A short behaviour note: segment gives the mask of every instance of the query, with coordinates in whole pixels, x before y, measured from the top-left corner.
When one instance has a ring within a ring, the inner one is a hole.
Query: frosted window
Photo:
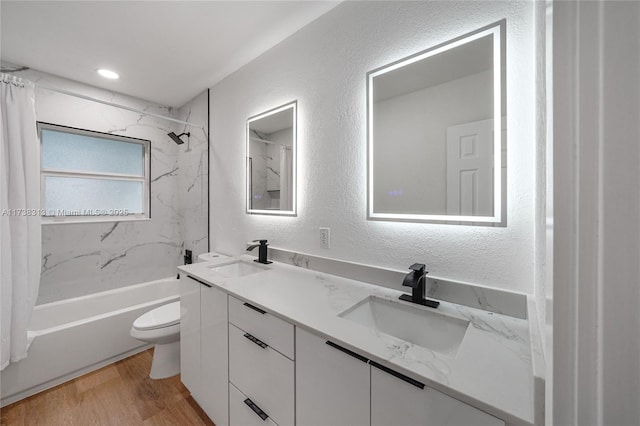
[[[100,173],[121,174],[137,176],[144,176],[144,145],[139,143],[95,137],[82,134],[70,133],[46,129],[42,129],[41,133],[42,151],[42,168],[46,170],[61,170]]]
[[[79,215],[83,216],[102,215],[117,216],[127,214],[144,213],[143,198],[143,181],[68,177],[46,176],[45,181],[46,194],[45,201],[45,208],[47,215],[60,216]]]
[[[41,174],[43,207],[47,216],[53,216],[62,221],[66,217],[85,220],[93,218],[98,221],[127,219],[127,216],[142,217],[149,217],[149,202],[150,186],[148,165],[150,142],[145,140],[118,136],[44,123],[38,123],[41,145]]]

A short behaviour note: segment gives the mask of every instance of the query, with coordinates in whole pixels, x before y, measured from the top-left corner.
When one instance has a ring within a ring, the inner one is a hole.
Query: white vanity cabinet
[[[345,426],[370,425],[370,368],[365,358],[351,352],[332,342],[297,327],[296,332],[296,424],[300,426],[324,425]]]
[[[505,426],[505,422],[458,400],[386,368],[371,363],[371,426],[386,426],[390,425],[403,426],[458,426],[462,425],[485,426]]]
[[[295,425],[295,409],[294,380],[295,375],[294,354],[294,326],[287,322],[235,297],[229,296],[229,361],[230,425],[235,426],[244,426],[248,424],[264,424],[267,420],[280,426]]]
[[[183,276],[180,280],[181,297],[180,347],[181,353],[181,380],[204,411],[219,426],[228,425],[228,380],[227,293],[189,276]]]
[[[452,381],[450,396],[446,386],[424,379],[417,368],[401,369],[410,358],[387,362],[375,349],[386,342],[374,340],[384,336],[365,335],[349,346],[350,340],[358,330],[345,321],[343,330],[332,306],[321,306],[304,305],[311,311],[298,314],[295,308],[280,312],[275,306],[293,290],[281,275],[274,274],[268,288],[238,285],[233,280],[212,286],[194,276],[185,276],[181,280],[181,379],[208,416],[219,426],[454,426],[506,426],[506,422],[489,413],[509,413],[492,403],[492,398],[465,397],[463,380]],[[307,285],[313,290],[315,279],[300,286],[300,292],[291,301],[301,300]],[[505,414],[500,416],[521,424],[534,423]],[[285,281],[281,290],[276,285],[281,280]],[[366,339],[372,339],[369,353]],[[421,354],[417,350],[406,356]],[[473,368],[467,364],[460,364],[466,368]],[[456,370],[462,375],[466,369]]]

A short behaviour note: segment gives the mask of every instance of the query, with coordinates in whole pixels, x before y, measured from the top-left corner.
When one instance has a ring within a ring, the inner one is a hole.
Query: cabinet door
[[[503,421],[458,400],[429,387],[420,388],[376,367],[371,366],[371,426],[482,426],[505,426]]]
[[[201,390],[200,361],[201,354],[200,349],[200,290],[201,284],[184,274],[180,280],[180,349],[181,357],[180,361],[181,375],[181,380],[197,401],[200,402]]]
[[[370,421],[370,367],[365,361],[326,343],[327,340],[296,327],[296,422],[297,426],[319,425],[346,426],[369,425]]]
[[[197,400],[209,417],[219,426],[229,425],[228,410],[228,315],[227,294],[219,289],[202,285],[200,297],[201,315],[201,383],[202,395]]]

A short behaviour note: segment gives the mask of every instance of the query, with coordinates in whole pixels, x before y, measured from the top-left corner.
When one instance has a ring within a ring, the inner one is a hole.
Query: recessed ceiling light
[[[104,69],[98,69],[97,72],[102,76],[109,79],[118,79],[119,77],[119,75],[115,72],[110,70]]]

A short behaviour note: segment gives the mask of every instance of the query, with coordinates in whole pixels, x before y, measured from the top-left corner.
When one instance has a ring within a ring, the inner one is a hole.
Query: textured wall
[[[206,219],[206,138],[203,131],[191,129],[192,135],[190,145],[186,143],[179,147],[166,135],[170,131],[183,131],[175,123],[42,89],[36,89],[36,120],[67,126],[151,140],[151,220],[103,223],[47,224],[42,228],[43,254],[41,282],[38,303],[44,303],[130,285],[174,275],[176,266],[182,263],[182,247],[206,251],[207,224]],[[178,114],[190,120],[198,120],[206,125],[206,92],[177,111],[49,75],[32,69],[12,73],[38,83],[164,115]]]
[[[211,89],[212,148],[210,181],[212,191],[211,234],[213,250],[230,253],[243,253],[246,240],[266,237],[272,245],[291,250],[393,268],[402,269],[417,261],[425,263],[434,275],[529,293],[533,292],[535,137],[535,71],[533,3],[524,1],[504,2],[345,2],[233,74]],[[504,228],[372,221],[366,221],[366,72],[385,64],[502,19],[507,18],[508,226]],[[277,217],[245,214],[245,150],[244,131],[246,118],[293,100],[298,100],[298,217]],[[331,227],[331,250],[320,249],[319,230],[321,226]]]

